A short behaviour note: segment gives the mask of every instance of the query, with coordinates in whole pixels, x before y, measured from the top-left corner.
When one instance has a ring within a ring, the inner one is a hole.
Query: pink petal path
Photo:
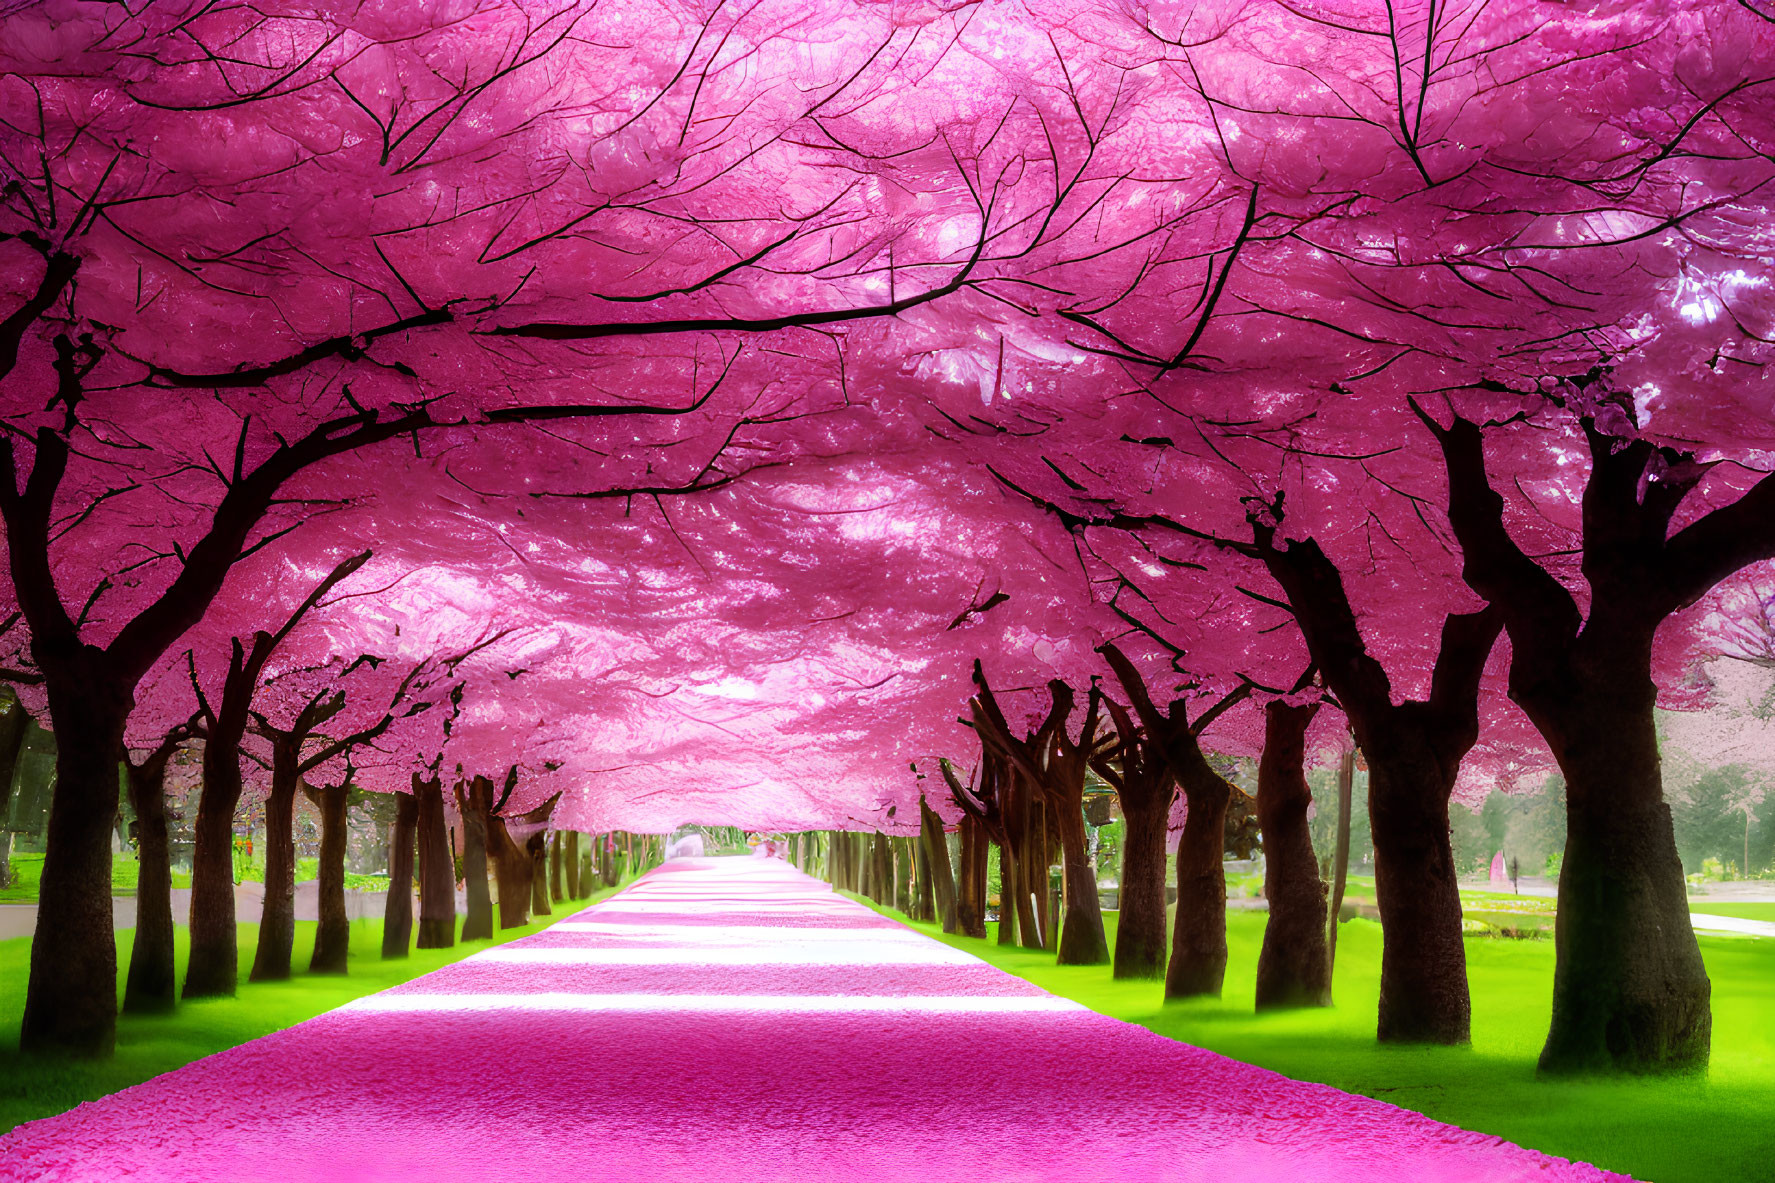
[[[678,859],[617,896],[524,938],[0,1138],[0,1180],[378,1181],[531,1180],[789,1181],[1177,1180],[1222,1183],[1564,1183],[1621,1178],[1323,1086],[1294,1081],[1095,1014],[874,914],[775,859]]]

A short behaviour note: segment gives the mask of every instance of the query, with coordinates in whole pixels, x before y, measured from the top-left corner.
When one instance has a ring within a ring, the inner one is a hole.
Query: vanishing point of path
[[[1100,1016],[885,919],[775,859],[675,859],[616,896],[535,934],[0,1138],[0,1180],[350,1181],[354,1180],[783,1181],[1211,1180],[1215,1183],[1489,1183],[1622,1179],[1323,1086],[1301,1083]]]

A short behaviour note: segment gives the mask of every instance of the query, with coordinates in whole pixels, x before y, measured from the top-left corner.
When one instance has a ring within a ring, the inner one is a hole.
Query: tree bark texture
[[[183,994],[184,999],[234,995],[238,976],[237,924],[234,891],[234,819],[242,791],[239,745],[242,732],[229,728],[225,719],[221,724],[212,724],[204,741],[202,790],[194,828],[192,887],[189,920],[190,945]]]
[[[1624,678],[1608,691],[1595,684],[1566,708],[1557,731],[1565,741],[1556,751],[1567,778],[1568,831],[1560,875],[1553,1016],[1540,1067],[1547,1072],[1635,1071],[1640,1072],[1699,1071],[1707,1064],[1711,1039],[1710,984],[1689,917],[1687,895],[1669,809],[1664,802],[1653,710],[1655,690],[1647,679],[1635,685]]]
[[[564,834],[556,830],[551,837],[549,855],[549,887],[552,898],[557,901],[563,901],[570,898],[566,893],[564,870]]]
[[[1165,996],[1168,1000],[1204,995],[1219,996],[1223,988],[1227,957],[1223,855],[1226,811],[1233,791],[1224,779],[1205,766],[1195,771],[1186,770],[1181,783],[1187,800],[1186,823],[1177,848],[1177,898],[1170,959],[1167,970]]]
[[[580,877],[580,837],[577,831],[568,831],[565,836],[565,846],[563,854],[564,873],[566,881],[567,898],[574,900],[585,899]]]
[[[131,805],[138,822],[137,842],[138,860],[137,917],[125,989],[124,1012],[133,1014],[164,1013],[174,1009],[176,1001],[175,979],[174,924],[171,900],[170,851],[164,789],[165,759],[151,762],[145,768],[132,765],[127,769]]]
[[[959,929],[957,886],[951,865],[946,837],[941,819],[921,796],[920,800],[921,820],[921,835],[933,898],[933,904],[945,934],[956,934]]]
[[[1119,917],[1112,975],[1119,979],[1163,979],[1166,971],[1166,923],[1165,842],[1170,809],[1176,795],[1176,783],[1159,739],[1141,733],[1128,711],[1112,700],[1106,703],[1118,738],[1115,748],[1094,758],[1093,765],[1116,792],[1124,820],[1123,851],[1119,893]],[[1129,677],[1138,676],[1127,666]]]
[[[385,904],[382,953],[383,960],[402,959],[409,957],[413,922],[412,904],[418,811],[418,802],[414,794],[409,793],[396,796],[396,815],[388,853],[389,886]]]
[[[986,932],[985,917],[988,875],[991,846],[980,823],[970,815],[964,815],[958,826],[958,847],[959,863],[956,893],[956,924],[959,935],[984,939]]]
[[[999,872],[1001,885],[997,942],[1001,946],[1013,946],[1018,944],[1019,917],[1023,910],[1018,908],[1017,901],[1020,891],[1019,876],[1016,858],[1009,843],[999,845]]]
[[[249,981],[286,980],[291,976],[295,917],[295,852],[293,830],[295,803],[299,782],[297,767],[298,753],[291,744],[274,741],[271,783],[265,806],[265,851],[264,894],[258,939]]]
[[[493,934],[492,904],[487,875],[489,832],[488,811],[492,803],[492,784],[483,777],[474,777],[465,790],[460,784],[455,788],[463,830],[463,864],[467,895],[467,910],[461,934],[462,941],[489,939]]]
[[[1413,408],[1441,447],[1448,477],[1449,519],[1463,551],[1463,577],[1502,617],[1511,639],[1509,691],[1546,740],[1567,781],[1567,837],[1559,890],[1552,1023],[1539,1063],[1543,1072],[1691,1072],[1706,1068],[1711,1044],[1710,984],[1689,919],[1685,884],[1663,791],[1654,723],[1653,645],[1660,625],[1739,570],[1775,555],[1775,481],[1765,475],[1741,497],[1685,516],[1679,512],[1711,466],[1694,455],[1579,414],[1591,461],[1582,499],[1582,569],[1589,603],[1581,605],[1567,585],[1517,544],[1504,523],[1504,505],[1486,471],[1485,428],[1457,416],[1446,429],[1414,403]]]
[[[1252,515],[1255,548],[1288,596],[1315,664],[1346,713],[1370,769],[1369,806],[1383,944],[1378,1036],[1382,1041],[1463,1044],[1469,1040],[1470,1014],[1460,907],[1448,830],[1448,800],[1462,760],[1478,736],[1478,698],[1483,669],[1504,621],[1496,608],[1445,617],[1427,698],[1395,703],[1387,670],[1368,652],[1338,569],[1311,538],[1277,546],[1275,521]]]
[[[1308,819],[1311,795],[1304,773],[1306,731],[1320,705],[1291,706],[1277,700],[1265,707],[1265,738],[1258,771],[1257,813],[1263,836],[1265,863],[1265,895],[1270,908],[1257,968],[1256,1005],[1257,1010],[1330,1005],[1331,996],[1326,934],[1326,893],[1314,853]]]
[[[345,858],[348,837],[347,816],[350,788],[348,783],[311,790],[321,815],[321,840],[318,873],[319,919],[310,969],[313,973],[346,974],[349,946],[349,926],[344,893]]]
[[[61,1052],[78,1056],[109,1057],[115,1038],[117,965],[111,906],[111,826],[117,810],[124,727],[132,702],[128,684],[107,668],[101,653],[83,645],[58,663],[34,637],[32,649],[43,672],[58,736],[55,789],[52,797],[20,1045],[22,1051]]]
[[[1165,793],[1162,799],[1142,802],[1133,807],[1125,796],[1122,801],[1124,828],[1118,923],[1113,975],[1117,979],[1164,979],[1167,966],[1165,848],[1171,793]]]
[[[0,821],[9,816],[11,804],[12,786],[19,756],[32,721],[24,706],[13,695],[0,710]],[[12,833],[0,833],[0,888],[12,884],[11,848]]]
[[[1351,743],[1341,754],[1337,776],[1338,810],[1332,868],[1333,879],[1326,938],[1328,978],[1334,977],[1337,942],[1348,872],[1356,753],[1352,737]]]
[[[1384,929],[1378,1035],[1383,1042],[1467,1043],[1470,1035],[1470,1010],[1460,901],[1450,842],[1448,803],[1455,770],[1435,758],[1415,733],[1393,735],[1382,729],[1366,729],[1364,748],[1369,767],[1369,811],[1376,870],[1376,895]]]
[[[871,871],[871,885],[870,898],[879,905],[890,906],[894,903],[894,877],[893,854],[888,836],[876,830],[870,839]]]
[[[455,882],[454,859],[445,813],[441,781],[438,777],[422,778],[415,773],[413,787],[417,816],[416,828],[420,911],[416,948],[452,948],[456,939]]]
[[[532,914],[537,916],[552,915],[549,885],[549,861],[545,835],[539,832],[527,840],[526,846],[531,862],[531,895],[530,906]],[[557,859],[554,869],[560,868]]]
[[[498,888],[499,923],[502,929],[521,927],[528,924],[532,890],[531,882],[532,860],[530,854],[511,839],[502,818],[488,814],[486,827],[488,852],[491,859]]]
[[[1110,961],[1094,867],[1089,852],[1081,801],[1069,798],[1053,800],[1060,833],[1065,885],[1064,914],[1059,935],[1058,965],[1099,965]]]

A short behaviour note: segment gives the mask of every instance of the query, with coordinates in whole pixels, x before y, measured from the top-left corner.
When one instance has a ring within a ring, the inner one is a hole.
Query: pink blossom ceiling
[[[1306,668],[1304,649],[1262,568],[1228,547],[1280,505],[1283,537],[1315,537],[1340,565],[1367,637],[1402,698],[1423,693],[1438,622],[1479,602],[1461,583],[1440,458],[1413,408],[1490,421],[1489,457],[1513,533],[1585,599],[1573,551],[1585,457],[1579,416],[1692,453],[1707,467],[1692,511],[1730,499],[1769,465],[1775,409],[1769,194],[1775,183],[1775,17],[1760,3],[1395,4],[1392,32],[1367,4],[870,3],[483,2],[208,6],[174,1],[138,7],[59,2],[0,18],[0,291],[8,308],[41,306],[0,386],[0,407],[24,471],[43,431],[71,441],[49,548],[58,591],[86,644],[108,645],[170,588],[231,494],[295,443],[396,421],[412,428],[289,474],[208,613],[142,680],[131,741],[148,743],[220,676],[230,639],[275,626],[342,557],[368,548],[374,557],[292,634],[261,691],[269,715],[333,680],[365,719],[420,665],[432,702],[352,758],[361,784],[391,789],[431,764],[494,775],[520,764],[525,802],[561,790],[572,825],[658,830],[689,820],[783,827],[906,824],[917,762],[970,749],[959,716],[976,656],[1016,710],[1038,711],[1047,678],[1101,675],[1094,646],[1120,637],[1159,679],[1214,697],[1247,678],[1280,693]],[[1499,647],[1465,792],[1531,777],[1546,757],[1506,698]],[[1697,704],[1690,668],[1725,619],[1711,601],[1666,626],[1658,668],[1669,703]],[[1215,724],[1223,750],[1252,751],[1256,706]],[[1323,711],[1319,746],[1337,743],[1336,711]]]

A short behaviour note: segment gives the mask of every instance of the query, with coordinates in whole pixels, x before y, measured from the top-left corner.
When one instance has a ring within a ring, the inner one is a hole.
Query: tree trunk
[[[893,886],[891,894],[893,908],[912,919],[914,910],[910,892],[912,880],[908,844],[902,836],[889,839]]]
[[[273,762],[271,782],[265,808],[266,840],[265,891],[254,962],[249,977],[249,981],[286,980],[291,976],[295,915],[295,853],[293,835],[293,816],[299,780],[297,768],[299,753],[293,744],[273,741]]]
[[[118,769],[124,724],[130,705],[127,690],[100,680],[95,672],[93,683],[51,676],[47,687],[58,736],[55,786],[51,803],[20,1049],[105,1058],[114,1050],[117,966],[111,914],[111,826],[117,812]]]
[[[1448,801],[1454,769],[1445,769],[1413,735],[1377,735],[1372,727],[1364,736],[1370,773],[1369,807],[1376,866],[1376,893],[1384,931],[1378,1033],[1380,1041],[1463,1044],[1469,1041],[1470,1008],[1461,922],[1461,906],[1450,844]]]
[[[1326,937],[1326,890],[1319,873],[1308,821],[1311,794],[1304,771],[1306,729],[1318,711],[1318,704],[1296,707],[1275,700],[1266,706],[1264,746],[1259,764],[1256,809],[1263,836],[1265,863],[1265,895],[1270,908],[1257,969],[1256,1010],[1329,1005],[1331,999]]]
[[[408,958],[413,922],[412,891],[419,804],[415,795],[409,793],[396,796],[396,815],[388,856],[389,884],[385,907],[382,953],[383,960]]]
[[[555,831],[551,838],[549,857],[549,883],[550,893],[555,901],[562,901],[568,899],[565,889],[564,862],[564,835],[559,831]]]
[[[1113,973],[1116,979],[1160,979],[1166,977],[1166,920],[1165,843],[1171,795],[1165,794],[1162,799],[1135,804],[1125,796],[1122,801],[1124,824],[1124,843],[1118,903],[1119,915]]]
[[[420,914],[416,948],[451,948],[455,942],[456,921],[454,887],[455,879],[453,854],[444,809],[441,781],[435,777],[426,781],[415,774],[413,781],[413,794],[416,803]]]
[[[1327,978],[1329,984],[1334,974],[1338,933],[1347,880],[1353,803],[1353,790],[1355,767],[1355,749],[1353,742],[1342,751],[1337,777],[1338,811],[1333,859],[1332,895],[1327,925]]]
[[[238,734],[226,734],[227,729],[213,726],[204,744],[202,793],[195,823],[188,963],[182,994],[185,999],[235,995],[238,975],[237,924],[234,890],[234,819],[242,791]]]
[[[866,840],[866,856],[868,864],[868,883],[864,890],[865,894],[878,905],[892,903],[892,857],[888,848],[886,836],[875,830]]]
[[[1226,817],[1232,790],[1218,774],[1188,773],[1182,785],[1187,799],[1186,821],[1177,852],[1177,900],[1170,961],[1166,976],[1165,998],[1170,999],[1222,994],[1227,957],[1223,855]]]
[[[1055,810],[1060,833],[1065,887],[1064,916],[1059,935],[1057,963],[1061,965],[1098,965],[1110,962],[1094,868],[1088,847],[1081,801],[1064,801],[1056,799],[1049,802]]]
[[[913,859],[915,866],[915,890],[914,899],[918,920],[929,923],[938,919],[932,863],[929,850],[921,836],[912,840]]]
[[[0,827],[10,813],[12,786],[16,771],[17,759],[32,721],[29,714],[15,696],[5,704],[4,712],[0,714]],[[14,880],[11,862],[12,833],[0,828],[0,887],[10,886]]]
[[[615,887],[620,881],[620,873],[615,857],[614,834],[605,834],[600,847],[601,861],[601,879],[604,887]]]
[[[921,835],[936,912],[945,933],[955,935],[959,930],[957,887],[950,861],[947,842],[941,819],[921,797]]]
[[[488,815],[486,820],[487,848],[492,861],[498,888],[499,921],[502,929],[521,927],[528,923],[531,898],[531,858],[529,852],[517,846],[507,832],[503,819],[495,815]]]
[[[344,885],[349,784],[341,784],[312,790],[321,813],[322,831],[318,871],[319,921],[310,968],[311,973],[346,974],[349,943],[349,922],[346,911]]]
[[[1017,861],[1010,842],[999,845],[999,869],[1001,886],[997,942],[1000,946],[1012,946],[1018,943],[1019,917],[1023,910],[1017,904],[1020,888]]]
[[[956,884],[956,931],[961,935],[981,938],[985,937],[985,874],[988,843],[978,821],[965,813],[958,825],[958,876]]]
[[[1686,885],[1663,792],[1653,710],[1655,690],[1649,679],[1622,674],[1612,685],[1600,677],[1565,704],[1554,733],[1564,739],[1554,749],[1567,780],[1567,835],[1559,883],[1552,1024],[1539,1064],[1544,1071],[1557,1073],[1614,1070],[1646,1072],[1699,1071],[1707,1067],[1711,1037],[1710,984],[1689,917]]]
[[[463,941],[487,939],[493,935],[492,905],[487,875],[489,830],[487,810],[491,804],[491,783],[479,777],[473,779],[466,793],[459,784],[456,789],[463,829],[463,865],[467,895],[467,911],[461,935]]]
[[[164,1013],[173,1010],[176,1002],[175,976],[174,925],[171,902],[170,857],[164,790],[164,761],[145,769],[130,768],[128,780],[131,804],[137,819],[138,874],[137,917],[125,991],[124,1012],[133,1014]]]
[[[579,834],[575,831],[568,831],[565,836],[565,849],[563,855],[564,871],[566,882],[567,898],[577,901],[586,897],[581,888],[579,846]]]
[[[1011,789],[1011,801],[1006,805],[1007,844],[1013,851],[1012,878],[1003,885],[1012,889],[1011,905],[1016,914],[1016,933],[1022,948],[1043,949],[1048,942],[1041,928],[1041,917],[1045,910],[1038,895],[1038,883],[1046,878],[1046,859],[1045,842],[1037,831],[1039,816],[1032,803],[1033,793],[1018,774],[1012,773],[1005,778]]]
[[[57,736],[56,780],[49,815],[20,1044],[21,1051],[109,1057],[115,1040],[117,964],[111,901],[111,826],[117,811],[124,728],[132,703],[129,687],[104,667],[98,651],[84,648],[61,670],[34,644],[39,666],[45,673],[51,715]]]
[[[532,914],[537,916],[552,915],[549,885],[549,861],[545,835],[539,832],[531,837],[526,844],[531,863],[531,896],[530,905]],[[555,867],[558,879],[559,864],[557,856]]]

